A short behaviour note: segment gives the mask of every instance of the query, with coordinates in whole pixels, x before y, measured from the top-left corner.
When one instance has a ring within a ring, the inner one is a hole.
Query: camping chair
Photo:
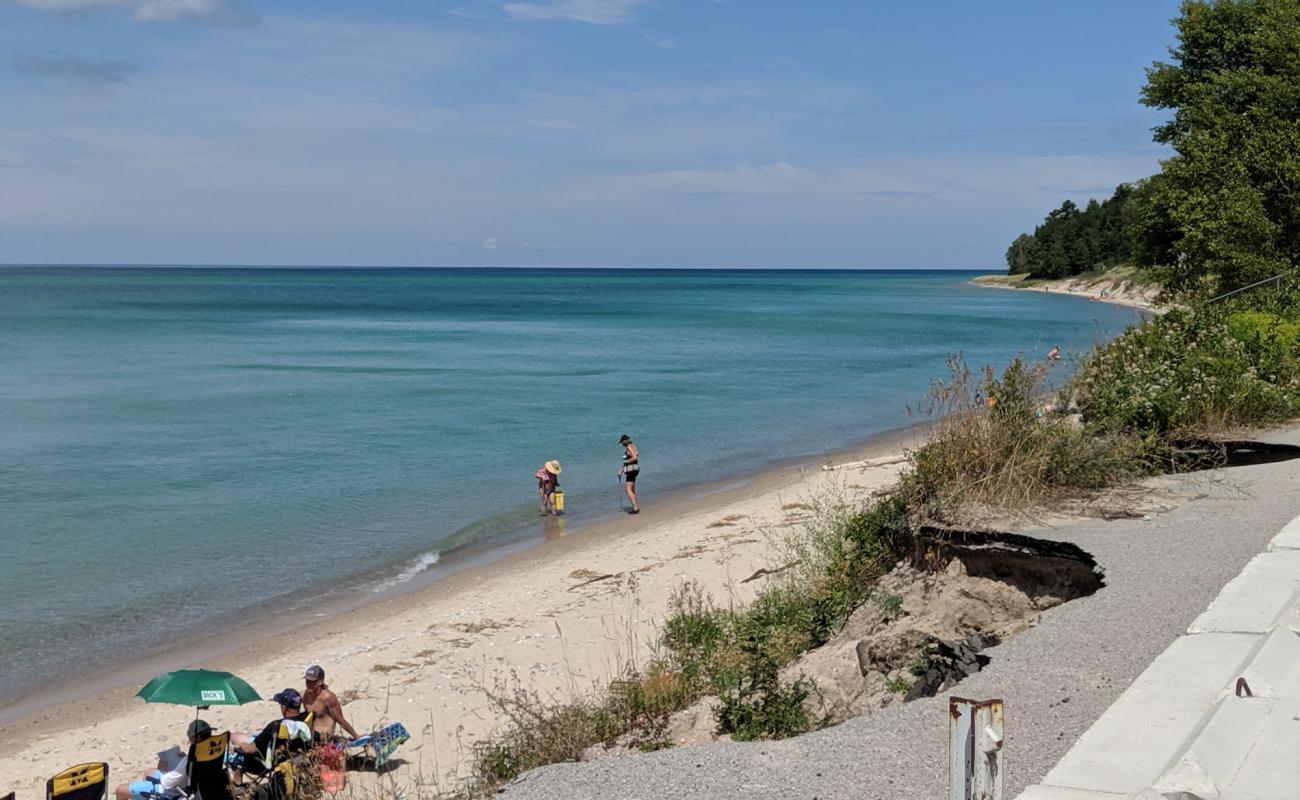
[[[217,735],[213,735],[191,744],[186,767],[188,778],[187,792],[196,800],[232,800],[230,785],[230,778],[225,766],[225,759],[231,735],[227,732]]]
[[[0,798],[0,800],[15,800],[16,796],[16,792],[12,792]]]
[[[271,753],[266,756],[267,767],[274,767],[286,759],[308,751],[313,743],[313,733],[314,713],[308,712],[302,721],[281,720],[275,737],[271,745]]]
[[[46,800],[105,800],[108,790],[108,781],[109,767],[107,763],[98,762],[81,764],[62,771],[47,781],[46,788]]]

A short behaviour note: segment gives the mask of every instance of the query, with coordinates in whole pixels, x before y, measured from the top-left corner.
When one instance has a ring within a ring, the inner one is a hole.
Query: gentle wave
[[[376,585],[372,590],[375,593],[380,593],[413,579],[421,573],[440,562],[440,553],[436,551],[431,551],[420,555],[412,561],[394,577],[385,580]]]

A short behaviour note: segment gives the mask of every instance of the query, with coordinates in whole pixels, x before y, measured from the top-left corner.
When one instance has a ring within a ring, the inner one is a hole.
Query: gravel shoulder
[[[1106,573],[1106,586],[1095,594],[1046,611],[1038,625],[988,652],[993,661],[985,670],[940,696],[890,707],[832,728],[781,742],[712,744],[590,763],[553,765],[523,776],[503,792],[508,800],[539,798],[646,798],[702,797],[753,800],[768,798],[919,800],[947,795],[947,697],[1002,698],[1006,704],[1006,797],[1013,797],[1042,777],[1144,669],[1195,618],[1288,521],[1300,515],[1300,459],[1159,479],[1159,486],[1187,499],[1147,520],[1092,521],[1022,532],[1038,537],[1072,542],[1092,553]],[[1258,434],[1258,440],[1300,445],[1300,426]]]

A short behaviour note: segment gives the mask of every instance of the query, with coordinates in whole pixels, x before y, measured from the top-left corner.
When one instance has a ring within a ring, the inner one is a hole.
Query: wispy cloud
[[[1043,186],[1037,187],[1042,191],[1055,194],[1066,195],[1102,196],[1108,197],[1115,192],[1115,185],[1103,186],[1068,187],[1052,186]]]
[[[121,60],[94,60],[71,55],[50,54],[48,55],[18,55],[13,60],[13,65],[16,70],[26,74],[52,77],[75,82],[96,83],[119,83],[125,81],[129,74],[137,70],[134,64]]]
[[[507,3],[502,9],[513,18],[522,20],[567,19],[597,25],[616,25],[629,23],[637,18],[639,11],[652,5],[652,0],[549,0],[549,2],[527,2]]]
[[[18,4],[39,10],[58,13],[73,13],[86,11],[94,9],[115,6],[129,5],[131,0],[13,0]]]
[[[259,17],[250,10],[232,7],[221,0],[13,0],[18,4],[41,11],[65,14],[80,13],[109,8],[130,8],[136,21],[149,23],[170,22],[189,20],[228,25],[249,26],[257,23]]]
[[[866,196],[889,198],[917,198],[930,196],[930,193],[910,190],[906,190],[886,189],[887,190],[866,190],[859,193]]]
[[[136,7],[135,16],[138,21],[165,22],[183,19],[208,17],[217,13],[222,9],[219,0],[145,0]]]
[[[484,19],[488,16],[481,10],[471,6],[458,6],[447,10],[450,15],[465,19],[478,20]]]
[[[664,35],[651,33],[646,35],[646,41],[653,46],[662,49],[678,49],[678,43],[674,38]]]

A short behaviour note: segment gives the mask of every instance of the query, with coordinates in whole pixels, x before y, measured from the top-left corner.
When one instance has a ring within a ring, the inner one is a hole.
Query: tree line
[[[1032,234],[1021,234],[1009,247],[1006,257],[1010,274],[1026,274],[1038,278],[1062,278],[1102,267],[1134,263],[1137,239],[1133,218],[1139,194],[1131,184],[1120,184],[1109,199],[1099,202],[1093,198],[1082,210],[1071,200],[1064,201],[1060,207],[1050,212]]]
[[[1173,149],[1158,173],[1135,184],[1122,184],[1105,202],[1090,201],[1084,210],[1068,200],[1049,214],[1033,233],[1020,235],[1007,250],[1008,272],[1053,279],[1123,263],[1150,268],[1171,291],[1191,297],[1208,296],[1279,274],[1295,276],[1300,270],[1300,0],[1184,0],[1175,20],[1176,38],[1169,60],[1149,67],[1141,103],[1173,112],[1171,118],[1154,130],[1154,140]]]

